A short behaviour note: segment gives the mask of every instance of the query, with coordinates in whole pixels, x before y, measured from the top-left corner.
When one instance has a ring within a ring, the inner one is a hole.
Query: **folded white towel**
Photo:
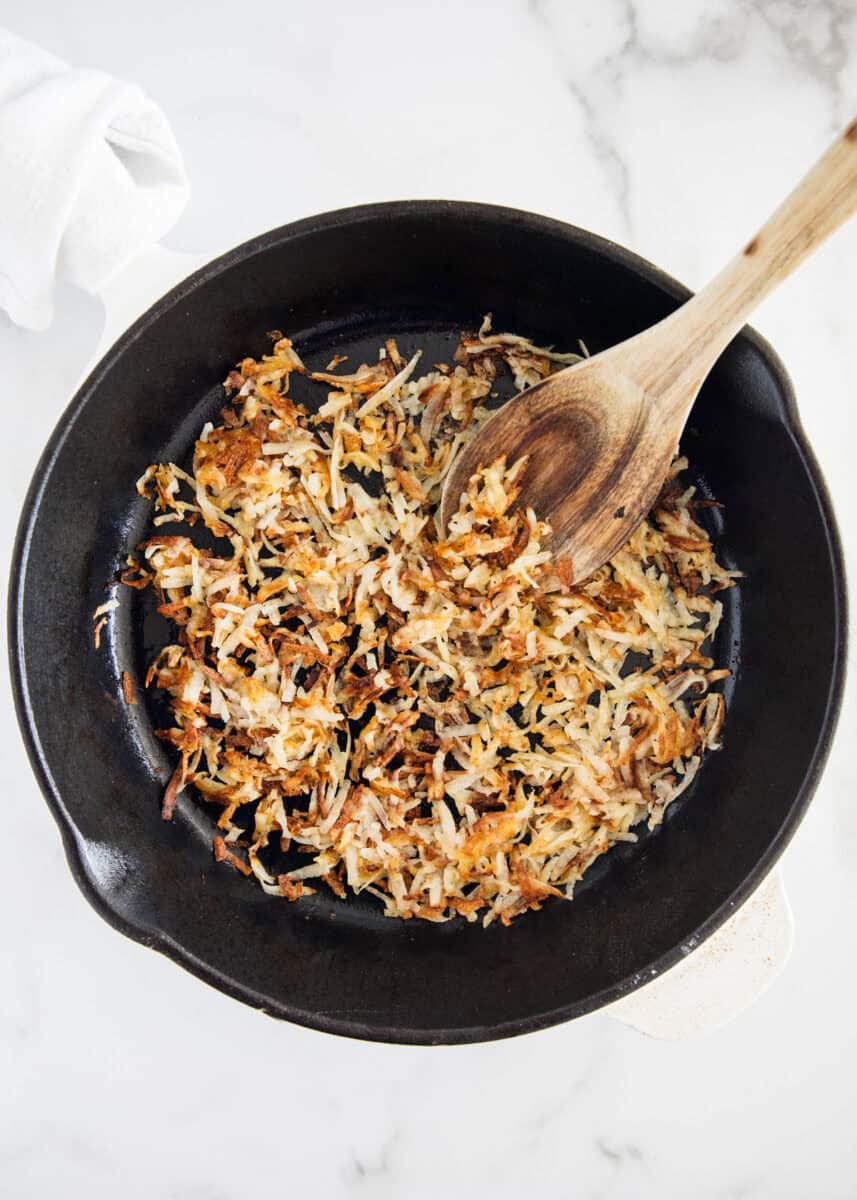
[[[0,28],[0,305],[17,325],[43,330],[52,320],[54,284],[61,278],[92,292],[104,285],[130,257],[160,239],[177,220],[189,193],[179,149],[161,110],[137,87],[96,70],[74,69],[59,59]]]

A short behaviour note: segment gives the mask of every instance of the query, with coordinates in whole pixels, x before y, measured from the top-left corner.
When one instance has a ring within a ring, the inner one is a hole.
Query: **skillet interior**
[[[152,460],[185,457],[201,425],[223,399],[217,384],[238,356],[266,348],[266,330],[282,327],[308,357],[372,350],[392,331],[403,346],[428,345],[427,361],[448,357],[457,332],[493,310],[496,324],[566,348],[582,336],[592,352],[629,336],[670,312],[687,292],[637,258],[580,230],[509,210],[439,202],[373,206],[317,218],[267,234],[204,268],[151,309],[111,351],[78,393],[44,455],[25,510],[13,574],[11,642],[19,712],[35,767],[61,825],[77,880],[104,916],[127,933],[169,954],[216,985],[278,1016],[353,1036],[413,1042],[472,1041],[521,1032],[581,1014],[648,981],[726,918],[780,854],[805,807],[830,737],[844,662],[844,586],[835,530],[818,472],[799,432],[787,380],[774,355],[756,336],[741,336],[727,351],[698,399],[683,442],[699,485],[726,504],[718,553],[748,577],[730,596],[718,654],[734,668],[723,752],[708,758],[697,782],[656,835],[612,853],[587,877],[572,905],[557,902],[505,929],[385,921],[369,903],[340,903],[321,896],[295,905],[275,901],[210,858],[210,818],[185,797],[177,821],[165,826],[157,814],[170,763],[153,736],[149,703],[122,704],[119,673],[128,668],[139,678],[158,630],[143,618],[146,601],[123,590],[106,645],[94,652],[91,613],[107,597],[104,586],[145,531],[149,508],[137,500],[132,483]]]

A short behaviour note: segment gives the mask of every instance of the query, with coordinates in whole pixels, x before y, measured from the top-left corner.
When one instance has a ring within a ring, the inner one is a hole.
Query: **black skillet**
[[[712,527],[721,557],[747,574],[730,594],[716,653],[733,668],[723,750],[707,759],[697,781],[656,833],[610,853],[584,880],[573,903],[556,901],[504,928],[388,921],[368,902],[317,896],[294,904],[270,898],[210,855],[211,817],[185,793],[173,824],[158,817],[171,760],[151,731],[161,717],[139,682],[158,635],[138,594],[106,587],[147,528],[149,509],[136,496],[133,483],[151,461],[185,458],[201,425],[223,403],[220,382],[236,358],[265,349],[267,330],[285,329],[312,365],[343,351],[359,362],[393,332],[404,351],[426,344],[430,360],[448,359],[458,333],[492,310],[496,325],[568,349],[582,336],[593,353],[658,321],[688,295],[687,290],[633,254],[587,232],[530,214],[488,206],[441,202],[402,202],[334,212],[269,232],[207,265],[160,300],[110,350],[72,401],[44,453],[24,507],[12,572],[9,639],[18,714],[35,772],[61,829],[71,867],[86,896],[111,925],[169,956],[223,991],[276,1016],[331,1032],[372,1039],[416,1043],[472,1042],[520,1033],[576,1017],[622,996],[678,961],[688,940],[708,937],[753,890],[781,854],[805,811],[827,753],[841,695],[845,654],[845,584],[837,532],[822,478],[801,430],[788,377],[770,347],[748,330],[730,345],[699,397],[682,443],[701,491],[726,505]],[[93,610],[113,593],[121,596],[99,651],[93,649]],[[138,703],[123,702],[121,671],[136,679]]]

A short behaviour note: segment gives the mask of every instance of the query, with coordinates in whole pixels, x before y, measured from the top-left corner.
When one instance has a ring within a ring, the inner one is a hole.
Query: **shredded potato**
[[[653,828],[694,777],[706,750],[717,748],[725,701],[710,686],[730,674],[713,663],[707,648],[722,615],[716,592],[733,584],[696,519],[693,489],[679,484],[680,458],[649,517],[612,561],[580,586],[570,586],[568,564],[551,558],[548,527],[514,505],[524,464],[493,463],[474,476],[444,537],[434,518],[450,461],[483,421],[498,372],[508,368],[520,389],[579,357],[542,349],[513,334],[494,334],[488,317],[478,334],[462,335],[454,363],[418,375],[419,352],[406,362],[391,338],[377,362],[348,373],[317,372],[321,404],[313,414],[289,395],[290,375],[308,373],[290,341],[278,333],[270,356],[244,360],[225,382],[230,397],[217,426],[206,425],[196,445],[192,475],[172,464],[152,465],[137,486],[154,503],[156,529],[122,579],[134,588],[152,586],[177,633],[153,663],[146,682],[168,692],[175,724],[159,733],[181,756],[164,797],[163,816],[172,817],[179,793],[188,785],[218,811],[215,858],[255,877],[266,892],[295,901],[320,880],[338,896],[368,891],[395,917],[506,922],[553,896],[568,898],[590,864],[643,821]],[[202,523],[223,550],[202,547],[174,528]]]

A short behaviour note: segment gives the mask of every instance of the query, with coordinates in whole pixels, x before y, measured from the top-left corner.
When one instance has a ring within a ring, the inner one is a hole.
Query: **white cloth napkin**
[[[122,82],[98,70],[75,69],[49,53],[0,28],[0,305],[15,323],[33,329],[45,329],[52,319],[54,287],[60,278],[95,293],[136,253],[159,240],[177,220],[190,191],[179,150],[163,112],[135,85]]]

